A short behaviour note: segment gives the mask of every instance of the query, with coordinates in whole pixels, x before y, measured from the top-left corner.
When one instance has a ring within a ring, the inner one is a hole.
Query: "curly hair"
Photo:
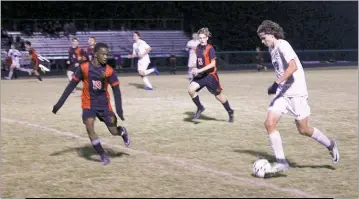
[[[212,35],[208,28],[206,27],[202,28],[197,32],[198,36],[200,34],[204,34],[208,37],[211,37]]]
[[[257,34],[261,33],[272,34],[277,39],[283,39],[285,38],[283,28],[278,24],[270,20],[264,20],[260,26],[259,26],[257,30]]]

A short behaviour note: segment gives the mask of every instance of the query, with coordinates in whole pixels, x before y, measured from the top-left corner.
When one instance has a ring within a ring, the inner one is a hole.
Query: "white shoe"
[[[282,162],[277,162],[272,165],[270,170],[266,171],[266,175],[267,173],[271,174],[276,173],[282,171],[284,171],[290,168],[290,167],[287,161],[286,160]]]
[[[333,146],[332,150],[329,150],[330,154],[331,155],[333,164],[337,164],[339,162],[340,156],[338,146],[336,140],[333,140],[331,141],[334,146]]]
[[[12,79],[8,77],[4,77],[6,78],[5,79],[10,80]]]

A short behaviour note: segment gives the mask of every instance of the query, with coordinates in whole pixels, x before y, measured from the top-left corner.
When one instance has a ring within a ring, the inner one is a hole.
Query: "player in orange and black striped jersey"
[[[98,137],[94,130],[94,123],[96,116],[100,121],[104,122],[112,135],[122,137],[126,147],[130,147],[130,139],[125,127],[117,126],[117,119],[115,114],[112,109],[110,101],[110,96],[108,90],[108,84],[112,87],[116,108],[117,115],[124,121],[122,106],[121,92],[119,86],[119,81],[115,72],[111,66],[107,65],[108,47],[105,43],[97,43],[94,50],[95,59],[89,62],[84,63],[79,66],[72,79],[59,100],[53,108],[53,113],[56,114],[57,112],[63,105],[70,94],[81,80],[83,84],[82,93],[82,110],[83,108],[82,118],[85,125],[92,144],[101,157],[101,161],[105,164],[109,164],[109,159],[105,154]]]
[[[75,36],[73,39],[72,37],[72,48],[71,46],[68,52],[69,52],[67,64],[69,64],[69,66],[67,70],[67,75],[70,82],[72,78],[72,76],[77,69],[80,64],[86,62],[85,54],[84,50],[79,47],[78,44],[78,40]]]
[[[85,48],[84,50],[84,54],[86,61],[92,61],[94,58],[94,49],[96,42],[96,38],[92,36],[93,37],[90,37],[88,41],[89,47]]]
[[[188,91],[193,101],[197,107],[197,110],[192,119],[199,119],[200,115],[205,109],[201,103],[198,96],[197,92],[201,90],[205,86],[208,90],[208,91],[215,95],[216,99],[222,103],[229,115],[229,122],[232,123],[234,116],[234,110],[230,106],[228,101],[225,96],[221,94],[222,90],[217,72],[215,51],[212,45],[207,43],[208,39],[211,35],[208,28],[203,28],[198,31],[198,35],[200,43],[195,50],[197,58],[197,67],[193,68],[191,72],[193,73],[194,77],[189,86]]]
[[[42,79],[38,71],[39,65],[39,60],[36,52],[34,48],[31,47],[31,42],[29,41],[25,41],[25,47],[27,51],[28,49],[29,55],[29,59],[31,60],[32,68],[33,68],[31,72],[29,73],[34,74],[41,83]]]

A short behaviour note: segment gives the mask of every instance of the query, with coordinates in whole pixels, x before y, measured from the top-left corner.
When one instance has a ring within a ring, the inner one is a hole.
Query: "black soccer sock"
[[[118,136],[122,136],[123,128],[120,126],[117,127],[118,135]]]
[[[223,105],[224,107],[228,113],[234,112],[233,111],[230,106],[228,101],[227,99],[225,103],[223,103]]]
[[[36,75],[37,79],[40,81],[42,81],[42,79],[40,75]]]
[[[91,141],[91,142],[94,148],[97,152],[98,154],[102,156],[105,152],[102,146],[99,138],[97,138]]]
[[[203,108],[203,107],[199,99],[199,98],[198,94],[195,98],[192,98],[193,102],[194,102],[198,109]]]

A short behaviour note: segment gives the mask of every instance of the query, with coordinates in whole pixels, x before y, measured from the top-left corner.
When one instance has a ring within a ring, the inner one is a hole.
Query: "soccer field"
[[[155,91],[147,91],[142,88],[143,83],[139,76],[119,76],[123,100],[125,121],[119,123],[127,127],[133,143],[130,149],[125,148],[122,139],[111,135],[104,124],[97,120],[95,124],[95,128],[111,158],[111,163],[106,166],[101,165],[97,154],[90,144],[81,118],[80,91],[70,96],[65,104],[56,115],[52,114],[52,107],[59,98],[68,82],[67,78],[45,78],[43,83],[39,84],[35,79],[26,79],[11,81],[1,81],[1,197],[9,198],[22,197],[337,197],[358,198],[358,156],[357,113],[358,69],[352,68],[340,70],[306,70],[306,74],[311,110],[311,123],[330,137],[338,140],[341,159],[338,165],[333,165],[328,150],[310,138],[302,136],[297,132],[293,119],[284,117],[279,124],[279,131],[282,136],[285,153],[292,167],[281,175],[266,179],[259,179],[251,176],[251,164],[259,157],[266,158],[273,162],[273,154],[263,125],[270,98],[266,93],[267,87],[271,85],[275,77],[274,72],[248,72],[218,73],[226,96],[235,112],[235,120],[233,124],[227,123],[228,115],[222,105],[205,88],[198,94],[206,110],[198,121],[191,121],[191,117],[196,109],[187,92],[188,82],[185,75],[171,75],[149,76]]]

